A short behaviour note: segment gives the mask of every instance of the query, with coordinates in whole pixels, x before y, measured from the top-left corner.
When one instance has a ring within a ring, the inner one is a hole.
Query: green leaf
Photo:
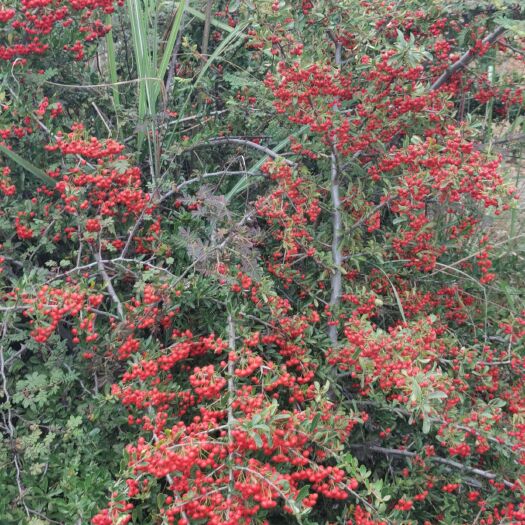
[[[259,434],[255,433],[253,433],[251,437],[254,439],[255,443],[258,448],[262,448],[263,447],[263,443],[262,439]]]
[[[310,425],[309,431],[312,432],[316,429],[321,417],[321,413],[317,413],[313,419]]]
[[[304,498],[308,496],[310,492],[310,486],[308,485],[304,485],[300,490],[296,498],[295,499],[296,503],[298,503],[300,504]]]
[[[525,19],[521,20],[510,19],[505,17],[499,17],[494,20],[498,24],[502,27],[515,34],[519,37],[525,37]]]

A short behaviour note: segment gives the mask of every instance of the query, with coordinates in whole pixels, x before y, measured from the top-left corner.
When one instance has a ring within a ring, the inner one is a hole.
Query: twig
[[[276,491],[283,499],[288,506],[292,502],[281,489],[266,476],[264,476],[260,473],[250,468],[237,465],[235,468],[237,470],[248,472],[258,477]]]
[[[80,378],[79,376],[77,379],[83,391],[91,397],[92,396],[92,392],[88,389]],[[74,372],[72,368],[66,363],[64,361],[63,366],[72,374],[74,374]]]
[[[23,311],[28,309],[32,307],[30,306],[11,306],[7,307],[0,307],[0,312],[20,311]]]
[[[441,264],[439,265],[443,267],[438,270],[433,271],[430,277],[443,272],[452,267],[454,267],[475,257],[480,254],[483,250],[483,249],[475,252],[463,258],[448,265]],[[510,242],[520,239],[525,237],[525,233],[523,233],[496,243],[490,245],[492,248],[503,245]]]
[[[443,426],[448,426],[454,429],[469,433],[476,437],[480,436],[493,443],[505,447],[512,452],[525,452],[525,447],[517,447],[515,444],[507,442],[491,435],[484,434],[475,428],[451,422],[438,417],[430,417],[429,420],[433,423]],[[397,414],[395,415],[410,417],[413,415],[410,411],[405,408],[380,404],[373,401],[363,400],[359,400],[349,397],[347,392],[343,391],[345,397],[355,404],[360,406],[371,407],[381,410],[391,411]]]
[[[29,513],[37,516],[44,519],[46,522],[53,523],[60,525],[64,525],[64,522],[57,521],[53,519],[52,519],[45,515],[33,509],[29,508],[28,509]]]
[[[110,138],[112,135],[112,131],[110,127],[107,122],[107,120],[104,116],[101,111],[98,107],[95,102],[92,101],[92,105],[96,111],[102,121],[108,132]]]
[[[142,77],[140,78],[123,81],[116,82],[112,83],[88,84],[67,84],[59,83],[51,81],[44,81],[44,83],[58,87],[68,89],[78,89],[80,90],[85,89],[112,88],[116,86],[138,83],[142,82],[146,80],[155,81],[160,83],[161,92],[164,90],[164,85],[161,78],[160,80],[158,77]]]

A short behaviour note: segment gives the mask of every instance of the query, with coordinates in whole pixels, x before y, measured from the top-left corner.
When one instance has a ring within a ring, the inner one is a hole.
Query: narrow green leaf
[[[221,43],[210,56],[203,66],[195,80],[189,93],[188,94],[186,99],[180,112],[181,116],[184,115],[185,110],[189,103],[194,90],[200,83],[208,70],[216,60],[218,60],[225,51],[229,45],[242,36],[243,32],[250,23],[246,22],[238,25]]]
[[[16,163],[25,170],[33,175],[38,178],[47,185],[54,187],[56,184],[55,180],[50,177],[42,170],[38,168],[28,161],[16,153],[10,150],[4,146],[0,144],[0,152],[9,158]]]
[[[169,36],[158,70],[158,74],[157,75],[159,79],[163,79],[167,71],[176,41],[182,24],[183,16],[187,6],[187,1],[179,3],[177,11]],[[157,84],[155,90],[156,97],[158,94],[160,88],[160,84]]]
[[[300,504],[304,498],[305,498],[309,495],[310,491],[310,486],[308,485],[304,485],[300,490],[296,498],[295,497],[295,502]]]
[[[256,433],[255,432],[252,436],[253,440],[254,438],[255,443],[258,448],[262,448],[263,446],[263,442],[260,436]]]

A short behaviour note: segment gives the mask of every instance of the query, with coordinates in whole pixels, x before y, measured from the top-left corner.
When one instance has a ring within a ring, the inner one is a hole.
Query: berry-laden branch
[[[235,419],[233,410],[233,406],[235,399],[235,368],[236,346],[236,339],[235,328],[231,314],[229,314],[227,321],[228,345],[229,349],[227,374],[228,378],[227,420],[228,442],[229,453],[228,456],[228,498],[231,500],[234,488],[234,463],[233,450],[234,448],[232,432],[235,424]],[[230,506],[226,511],[226,520],[230,520]]]
[[[454,74],[463,69],[464,69],[476,58],[476,54],[473,49],[469,49],[455,62],[445,70],[442,74],[430,87],[430,92],[438,89],[446,83]],[[488,35],[481,41],[484,46],[489,46],[493,44],[504,34],[506,30],[504,27],[498,26],[493,32]]]

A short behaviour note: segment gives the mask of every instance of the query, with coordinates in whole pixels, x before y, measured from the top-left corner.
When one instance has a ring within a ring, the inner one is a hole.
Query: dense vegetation
[[[361,0],[7,0],[0,5],[0,524],[286,524],[525,524],[525,257],[520,172],[524,133],[525,11],[519,1],[451,0],[365,1]]]

